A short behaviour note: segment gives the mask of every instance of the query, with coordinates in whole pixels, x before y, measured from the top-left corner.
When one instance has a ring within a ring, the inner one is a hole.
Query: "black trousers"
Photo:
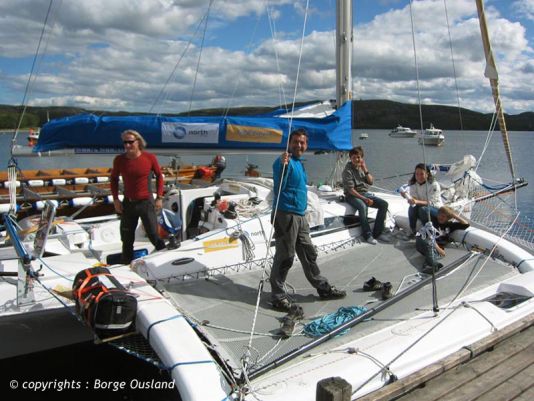
[[[123,202],[123,212],[121,216],[120,230],[122,245],[122,256],[121,260],[123,264],[128,264],[132,261],[134,251],[133,247],[135,239],[135,231],[140,217],[146,233],[149,239],[154,246],[158,250],[165,248],[165,243],[158,235],[157,220],[154,201],[151,199],[135,201],[131,201],[125,198]]]

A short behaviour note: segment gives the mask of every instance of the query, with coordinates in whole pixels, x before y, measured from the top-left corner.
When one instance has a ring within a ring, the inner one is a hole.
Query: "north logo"
[[[184,127],[175,125],[175,126],[172,127],[172,136],[177,139],[183,139],[187,135],[187,131]]]

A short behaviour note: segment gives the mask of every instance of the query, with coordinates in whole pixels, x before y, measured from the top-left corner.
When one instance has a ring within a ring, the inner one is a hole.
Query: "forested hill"
[[[419,105],[401,103],[383,100],[362,100],[353,102],[353,127],[365,129],[390,129],[396,127],[398,124],[416,129],[420,127],[419,110]],[[422,105],[423,122],[426,128],[431,122],[437,127],[447,130],[460,130],[460,113],[464,130],[487,130],[491,124],[492,115],[449,106],[433,105]],[[21,128],[41,127],[49,119],[53,119],[83,113],[93,113],[99,115],[130,115],[143,113],[114,112],[87,110],[71,107],[27,107]],[[534,131],[534,112],[526,112],[516,115],[506,115],[507,129],[513,131]],[[0,105],[0,129],[7,130],[13,130],[17,125],[21,110],[21,106]],[[228,115],[243,115],[260,114],[272,111],[281,107],[246,107],[234,108],[229,111]],[[193,111],[189,115],[220,115],[226,110],[222,109],[204,109]],[[185,113],[166,115],[187,115]]]
[[[416,129],[420,128],[419,106],[415,104],[407,104],[383,100],[363,100],[354,102],[353,119],[353,127],[358,128],[392,128],[397,126],[398,124]],[[422,105],[422,112],[424,128],[428,128],[430,123],[439,128],[449,130],[458,130],[462,128],[466,130],[487,130],[490,126],[492,118],[492,113],[486,114],[458,107],[435,105]],[[513,131],[534,131],[534,112],[525,112],[517,115],[505,114],[505,119],[508,130]]]

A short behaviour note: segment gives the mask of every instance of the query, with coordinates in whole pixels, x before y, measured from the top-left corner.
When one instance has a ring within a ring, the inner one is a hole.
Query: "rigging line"
[[[270,246],[274,233],[274,228],[276,220],[276,216],[284,177],[286,169],[285,163],[282,167],[282,172],[277,194],[276,205],[273,211],[273,219],[269,236],[269,240],[266,245],[267,253],[262,270],[262,276],[259,283],[255,309],[251,330],[251,332],[254,332],[259,310],[259,306],[268,259],[267,257],[270,250]],[[302,57],[304,40],[309,7],[309,0],[307,0],[304,18],[301,38],[295,83],[291,113],[289,120],[288,133],[288,139],[286,142],[285,152],[287,153],[289,148],[289,138],[292,128],[293,118],[296,98]],[[243,361],[244,371],[247,367],[248,352],[252,346],[253,336],[251,335],[247,346],[247,350],[243,356]]]
[[[457,294],[448,304],[445,308],[450,309],[453,302],[459,298],[471,285],[478,276],[489,261],[489,259],[496,249],[499,243],[510,229],[515,222],[515,219],[506,232],[497,240],[478,271],[460,290]],[[462,303],[455,307],[431,328],[423,334],[399,354],[386,365],[389,366],[411,349],[438,326],[450,317],[456,310],[465,305]],[[381,372],[380,371],[374,374],[356,389],[351,393],[354,394],[362,388]],[[461,264],[459,268],[464,266],[473,256],[471,255],[468,260]],[[485,316],[481,316],[486,320],[489,321]],[[495,327],[491,322],[489,322],[492,327]],[[479,313],[481,313],[477,310],[475,311]]]
[[[486,258],[479,270],[466,284],[463,288],[461,288],[458,294],[446,307],[450,307],[453,301],[459,298],[471,285],[478,276],[489,261],[489,258],[493,255],[497,248],[497,247],[511,229],[515,223],[519,216],[519,212],[508,228],[499,238],[494,245],[486,257]]]
[[[282,84],[282,78],[280,73],[281,69],[280,67],[278,50],[276,44],[277,39],[276,36],[276,23],[272,15],[272,11],[269,5],[269,1],[267,0],[267,10],[269,25],[271,33],[273,40],[273,46],[277,71],[279,74],[279,101],[281,106],[288,112],[286,96],[284,88]]]
[[[485,142],[480,155],[478,159],[477,158],[477,163],[475,167],[475,171],[476,173],[480,165],[482,159],[485,153],[488,148],[497,123],[497,114],[495,111],[492,115],[492,119],[490,123],[490,127],[489,127]]]
[[[188,117],[190,114],[192,107],[194,92],[195,92],[198,75],[200,64],[201,59],[204,46],[205,38],[206,33],[208,24],[209,16],[210,11],[213,4],[214,0],[210,0],[210,1],[206,15],[204,27],[198,59],[192,88],[191,93],[188,111]]]
[[[234,86],[230,97],[223,113],[223,118],[226,118],[228,116],[232,101],[235,99],[235,94],[240,85],[242,76],[242,74],[238,74],[238,76]],[[258,13],[251,37],[246,49],[251,49],[253,45],[254,40],[259,25],[260,17],[260,13]]]
[[[162,102],[168,99],[168,95],[165,95],[165,91],[171,80],[175,75],[177,69],[181,62],[185,56],[194,39],[196,38],[202,24],[208,14],[204,14],[197,25],[196,29],[194,33],[191,37],[182,53],[179,58],[172,71],[158,94],[154,100],[149,110],[149,113],[152,113],[157,104],[161,99]],[[158,116],[162,113],[158,113],[157,112]]]
[[[13,151],[16,143],[16,139],[22,123],[27,107],[26,102],[30,92],[30,88],[40,49],[45,33],[48,20],[53,4],[53,0],[50,0],[45,18],[38,43],[38,44],[32,63],[28,80],[26,84],[25,91],[23,97],[22,104],[23,108],[20,117],[14,134],[12,139],[11,150],[11,158],[13,158]]]
[[[460,126],[460,130],[463,131],[463,123],[461,110],[460,97],[459,89],[457,79],[457,75],[456,71],[454,55],[452,41],[451,32],[449,20],[447,4],[447,0],[443,0],[444,3],[445,15],[447,25],[449,41],[452,67],[456,92],[458,108]]]
[[[450,310],[435,324],[431,327],[418,338],[415,340],[385,365],[388,369],[391,365],[399,359],[406,353],[420,342],[440,325],[444,322],[456,311],[460,308],[463,304],[456,305],[456,307],[449,309],[452,301],[446,308]],[[354,394],[364,387],[379,374],[383,373],[383,369],[382,369],[372,375],[357,388],[351,392]],[[465,264],[471,260],[473,256],[471,254],[469,258],[456,267],[455,270],[462,268]],[[415,316],[414,319],[419,317]]]
[[[419,112],[420,124],[421,131],[420,132],[422,140],[422,147],[423,161],[425,165],[425,174],[427,174],[426,168],[427,162],[426,156],[424,130],[423,124],[422,107],[418,64],[416,46],[415,36],[414,17],[413,13],[412,0],[410,0],[409,5],[412,36],[412,41],[413,47],[417,89],[418,99]],[[430,205],[431,207],[429,196],[429,189],[428,176],[425,182],[425,189],[427,201],[427,221],[431,224]],[[435,247],[435,239],[434,235],[431,236],[432,247],[432,251],[433,255],[436,252]]]

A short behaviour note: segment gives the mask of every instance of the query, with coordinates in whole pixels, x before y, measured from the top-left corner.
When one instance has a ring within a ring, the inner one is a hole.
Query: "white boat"
[[[510,240],[508,228],[496,233],[480,228],[454,231],[456,246],[449,247],[441,269],[433,275],[420,272],[423,259],[411,243],[401,240],[407,225],[408,206],[397,190],[399,183],[376,182],[375,193],[389,202],[388,224],[395,239],[393,244],[370,245],[362,240],[359,223],[353,209],[343,200],[341,190],[332,187],[308,188],[309,198],[308,217],[312,238],[319,251],[319,266],[332,284],[347,291],[346,299],[325,302],[315,295],[297,265],[290,270],[287,280],[289,296],[303,307],[304,315],[291,334],[278,332],[285,314],[272,310],[269,304],[269,289],[265,284],[271,260],[272,241],[270,223],[272,180],[248,177],[222,181],[206,187],[183,189],[167,196],[164,205],[182,218],[181,247],[137,258],[130,266],[110,266],[111,274],[138,299],[135,343],[158,354],[158,366],[168,369],[183,400],[316,400],[317,384],[335,376],[345,380],[352,400],[418,373],[422,369],[440,361],[483,340],[492,345],[496,338],[531,325],[534,319],[534,263],[532,242],[520,246]],[[1,357],[88,339],[92,334],[73,313],[74,302],[59,294],[72,287],[75,274],[100,261],[90,250],[31,260],[9,220],[5,221],[19,258],[1,262],[1,270],[6,278],[0,282],[0,323],[3,329]],[[493,191],[474,173],[472,157],[449,166],[449,175],[435,177],[443,184],[446,203],[475,218],[488,200],[515,191],[518,183]],[[372,276],[393,285],[393,297],[383,300],[380,292],[363,292],[362,285]],[[122,337],[120,347],[149,361],[127,337]],[[351,18],[340,13],[341,32],[350,30]],[[350,59],[351,42],[345,39],[345,56],[337,64]],[[338,1],[339,9],[352,10],[348,1]],[[350,80],[345,76],[337,81],[343,89]],[[316,318],[322,318],[323,325],[315,324]],[[343,104],[342,89],[337,103]],[[369,217],[374,218],[374,209],[369,209]],[[327,323],[337,319],[341,324]]]
[[[390,137],[399,138],[411,138],[415,137],[416,133],[417,132],[408,127],[404,127],[400,125],[398,125],[398,126],[390,131],[389,135]]]
[[[369,135],[367,134],[369,133],[364,132],[360,133],[359,138],[360,139],[368,139]]]
[[[418,142],[420,145],[437,146],[441,146],[444,144],[445,138],[441,129],[435,128],[433,124],[430,124],[430,127],[424,130],[422,134],[420,134],[418,138]]]

